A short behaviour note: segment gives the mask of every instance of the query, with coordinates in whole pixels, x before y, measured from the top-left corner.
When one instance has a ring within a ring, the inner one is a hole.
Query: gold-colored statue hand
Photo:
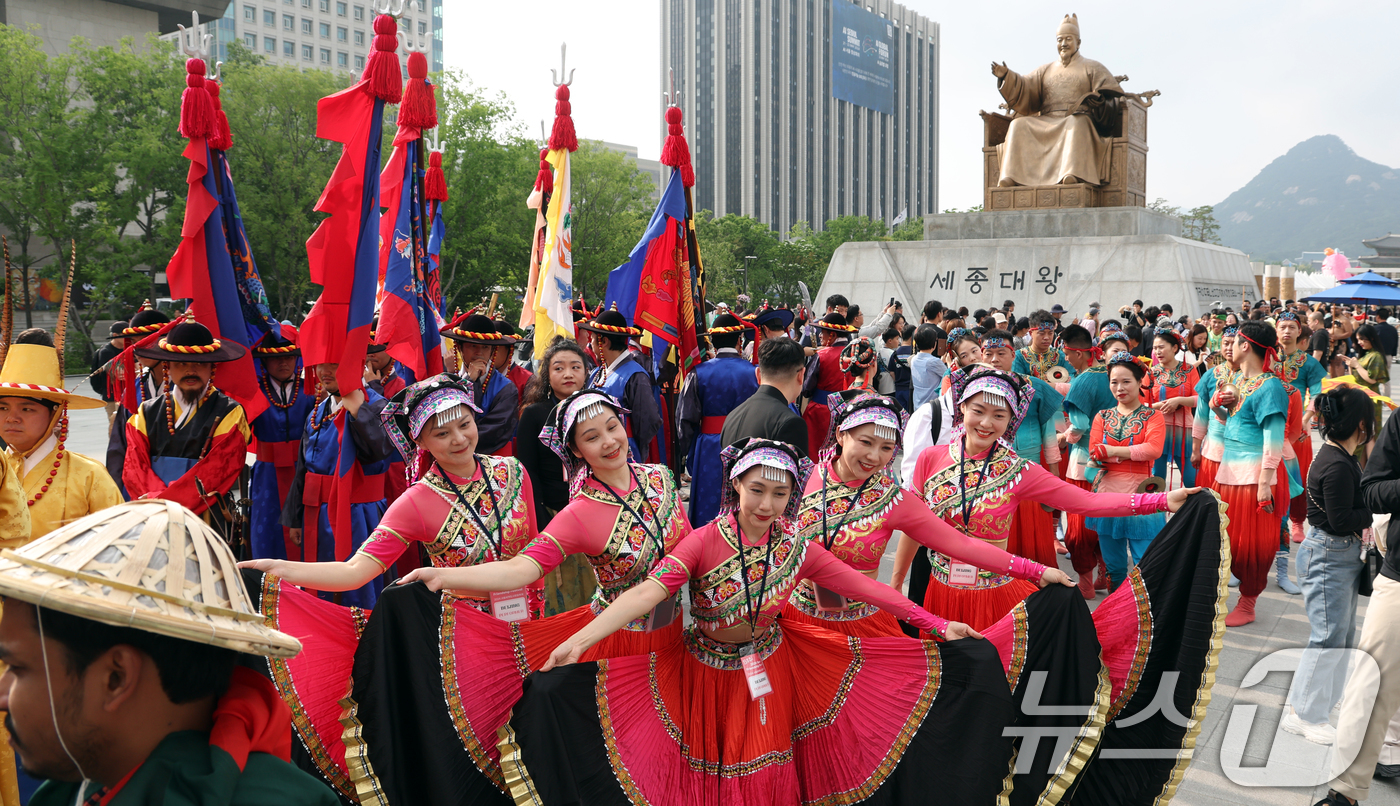
[[[1005,62],[999,63],[993,62],[991,65],[991,71],[994,76],[1000,80],[1004,78],[1010,71]]]

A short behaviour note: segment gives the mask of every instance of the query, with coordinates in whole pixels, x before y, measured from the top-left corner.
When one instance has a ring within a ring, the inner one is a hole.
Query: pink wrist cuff
[[[1168,510],[1168,497],[1166,493],[1146,494],[1133,493],[1131,499],[1131,508],[1134,515],[1149,514]]]
[[[1038,582],[1045,571],[1047,566],[1023,557],[1012,555],[1008,573],[1013,577],[1030,581]]]
[[[949,621],[934,615],[917,605],[913,605],[905,621],[910,624],[934,636],[939,640],[946,640],[946,632]]]

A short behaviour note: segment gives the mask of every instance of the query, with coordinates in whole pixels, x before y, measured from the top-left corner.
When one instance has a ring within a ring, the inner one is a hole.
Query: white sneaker
[[[1311,742],[1323,745],[1333,745],[1336,740],[1336,729],[1329,723],[1316,724],[1304,721],[1294,712],[1290,709],[1282,718],[1280,726],[1284,731],[1301,736]]]

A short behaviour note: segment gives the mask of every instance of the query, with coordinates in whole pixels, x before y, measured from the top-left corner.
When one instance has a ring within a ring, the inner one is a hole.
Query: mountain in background
[[[1340,250],[1353,260],[1371,252],[1360,241],[1400,231],[1400,171],[1362,158],[1335,135],[1321,135],[1303,141],[1265,167],[1250,182],[1214,207],[1221,243],[1248,253],[1253,259],[1274,262],[1298,258],[1303,251],[1320,251],[1329,246]]]

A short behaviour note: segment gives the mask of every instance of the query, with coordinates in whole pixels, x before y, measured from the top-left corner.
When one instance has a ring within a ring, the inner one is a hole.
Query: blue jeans
[[[1293,681],[1290,694],[1293,710],[1304,720],[1315,724],[1327,722],[1333,705],[1342,698],[1346,672],[1344,654],[1317,651],[1323,649],[1354,648],[1359,576],[1362,567],[1361,540],[1358,535],[1340,536],[1331,534],[1309,524],[1307,534],[1298,551],[1298,577],[1311,630],[1309,639]]]
[[[1178,432],[1168,429],[1164,445],[1163,453],[1153,464],[1153,475],[1167,480],[1168,460],[1181,464],[1180,469],[1185,488],[1194,486],[1196,469],[1191,463],[1192,449],[1192,439],[1189,430]]]

